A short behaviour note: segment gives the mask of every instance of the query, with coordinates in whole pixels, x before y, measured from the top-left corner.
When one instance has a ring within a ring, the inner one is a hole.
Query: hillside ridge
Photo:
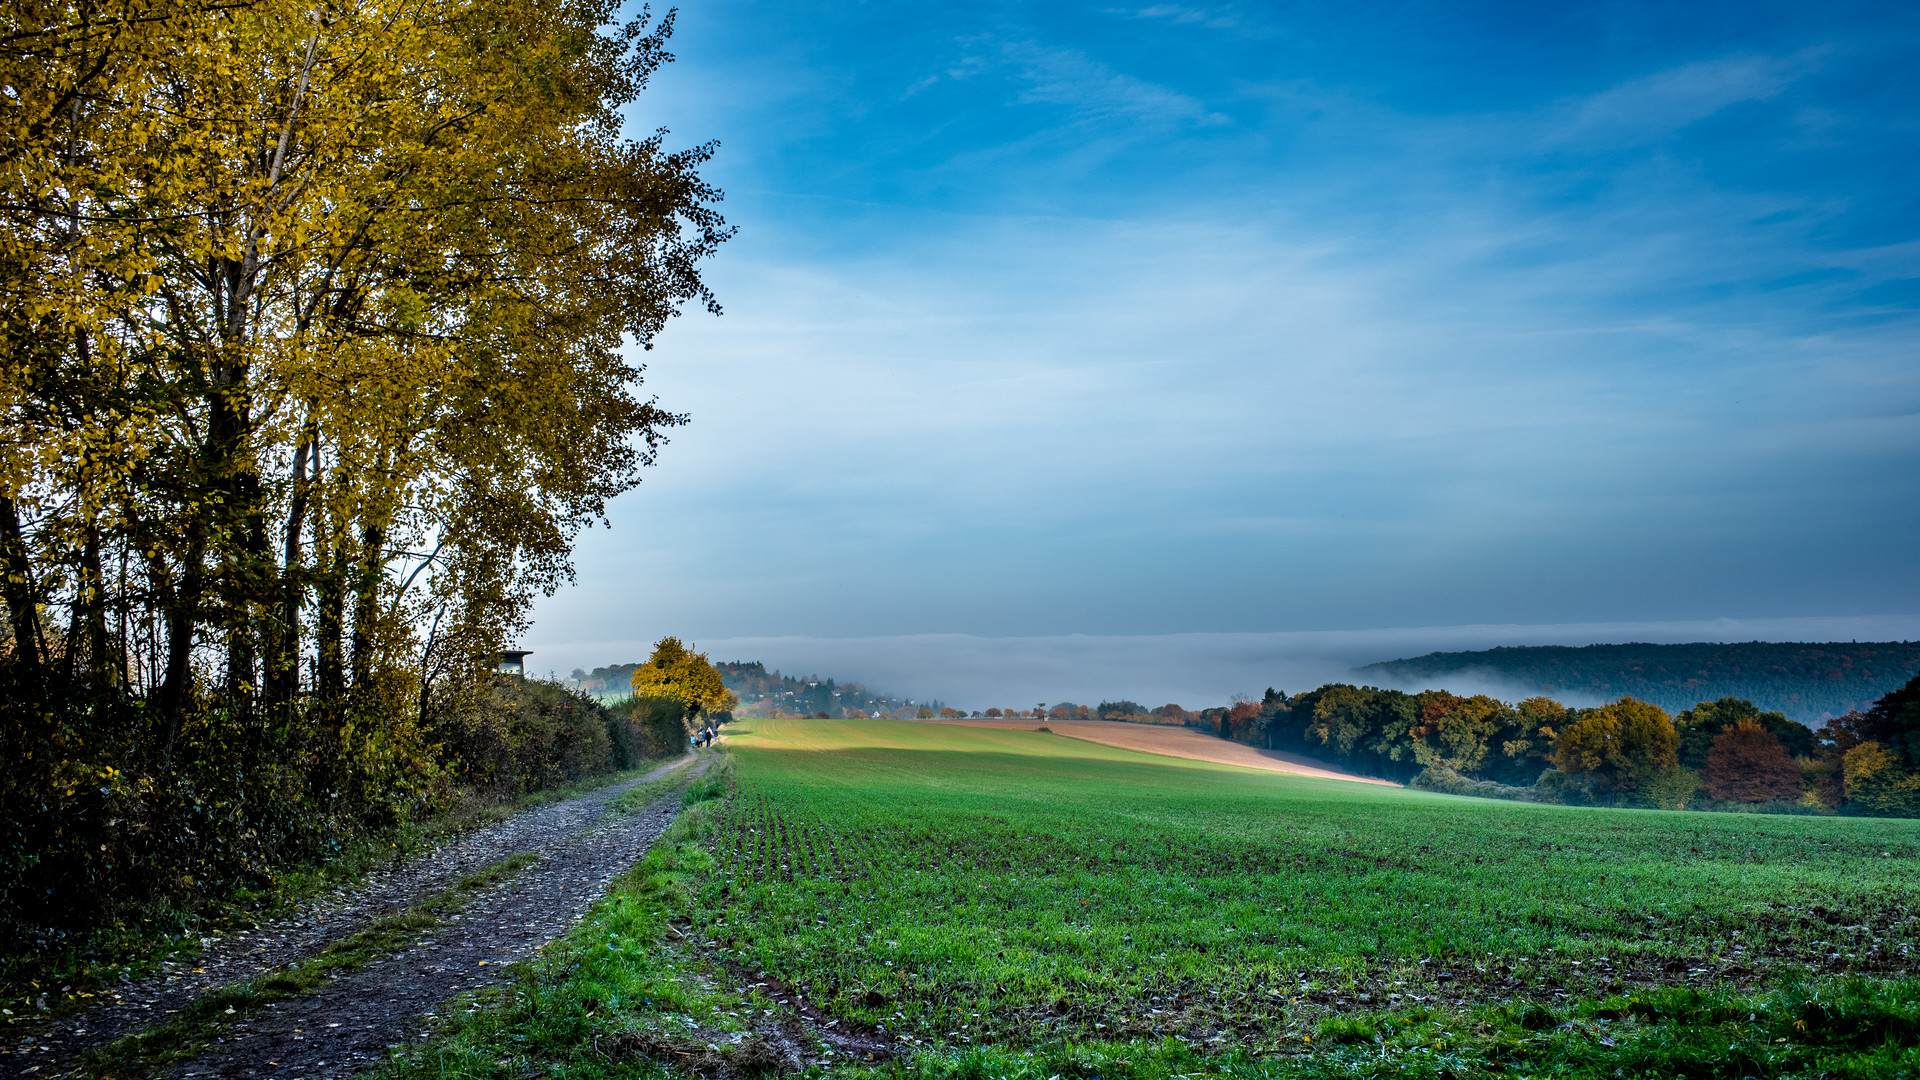
[[[1409,683],[1475,672],[1547,696],[1582,694],[1608,701],[1629,695],[1674,712],[1724,697],[1746,698],[1763,710],[1777,711],[1812,725],[1869,705],[1881,695],[1904,684],[1920,670],[1920,642],[1869,642],[1787,643],[1754,641],[1739,643],[1625,643],[1578,646],[1507,646],[1478,651],[1442,652],[1369,664],[1353,670],[1361,679]]]

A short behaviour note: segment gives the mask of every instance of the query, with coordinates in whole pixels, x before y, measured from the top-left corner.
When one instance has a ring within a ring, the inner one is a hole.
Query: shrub
[[[1594,805],[1609,801],[1611,792],[1595,774],[1568,774],[1556,768],[1548,768],[1539,775],[1534,786],[1535,797],[1537,801],[1571,805]]]
[[[1445,765],[1437,763],[1429,766],[1410,783],[1413,787],[1450,794],[1489,798],[1497,798],[1524,801],[1537,801],[1538,797],[1535,789],[1510,785],[1490,781],[1469,779]]]
[[[434,730],[456,763],[456,780],[474,789],[507,798],[614,768],[615,741],[609,729],[610,712],[594,699],[553,682],[497,677],[488,681],[474,697],[445,703],[434,714]]]
[[[1692,769],[1676,766],[1653,772],[1643,782],[1639,790],[1640,797],[1648,806],[1670,810],[1684,810],[1691,803],[1702,782],[1701,776]]]
[[[677,757],[688,750],[688,709],[682,702],[665,698],[630,698],[615,703],[610,709],[613,721],[610,728],[615,734],[617,768],[632,768],[645,761]]]

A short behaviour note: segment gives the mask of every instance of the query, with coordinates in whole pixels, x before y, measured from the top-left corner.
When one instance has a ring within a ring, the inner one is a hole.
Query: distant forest
[[[1860,709],[1920,673],[1920,642],[1826,643],[1757,643],[1599,644],[1582,647],[1551,646],[1505,647],[1470,652],[1440,652],[1368,665],[1354,671],[1362,680],[1409,684],[1475,672],[1522,690],[1553,696],[1588,695],[1607,702],[1627,695],[1677,713],[1699,702],[1731,697],[1745,699],[1760,707],[1812,725]]]
[[[941,708],[940,701],[923,702],[874,692],[859,683],[837,683],[833,678],[786,676],[777,670],[769,671],[762,662],[714,662],[726,688],[739,698],[738,714],[750,716],[812,716],[823,712],[834,718],[873,716],[912,716],[922,707]],[[597,668],[590,672],[576,670],[572,677],[585,693],[615,700],[630,693],[632,675],[638,664],[624,664]]]

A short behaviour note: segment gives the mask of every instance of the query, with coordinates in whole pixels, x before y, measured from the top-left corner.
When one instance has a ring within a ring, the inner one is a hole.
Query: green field
[[[594,964],[546,967],[474,1029],[459,1031],[409,1068],[485,1072],[488,1060],[620,1074],[647,1063],[578,1052],[585,1030],[559,1029],[529,1001],[621,1001],[623,978],[652,989],[592,1022],[627,1034],[670,1026],[655,1002],[670,997],[684,1036],[724,1050],[796,1007],[846,1030],[883,1030],[909,1050],[878,1069],[942,1075],[1166,1075],[1202,1072],[1346,1075],[1920,1075],[1920,989],[1910,979],[1920,938],[1920,822],[1588,809],[1487,801],[1267,773],[1143,755],[1044,733],[878,721],[758,720],[731,725],[732,789],[688,818],[677,853],[661,853],[579,933]],[[664,947],[651,961],[610,967],[591,947],[600,937],[657,933]]]

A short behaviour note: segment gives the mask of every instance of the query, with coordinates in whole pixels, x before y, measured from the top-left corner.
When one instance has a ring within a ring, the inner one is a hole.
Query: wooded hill
[[[1465,652],[1439,652],[1367,665],[1354,671],[1359,680],[1376,683],[1437,685],[1449,677],[1458,685],[1462,674],[1485,676],[1518,690],[1558,697],[1590,696],[1607,702],[1627,695],[1677,713],[1699,702],[1734,697],[1811,725],[1864,708],[1920,671],[1920,642],[1820,643],[1755,643],[1621,644],[1507,647]]]

